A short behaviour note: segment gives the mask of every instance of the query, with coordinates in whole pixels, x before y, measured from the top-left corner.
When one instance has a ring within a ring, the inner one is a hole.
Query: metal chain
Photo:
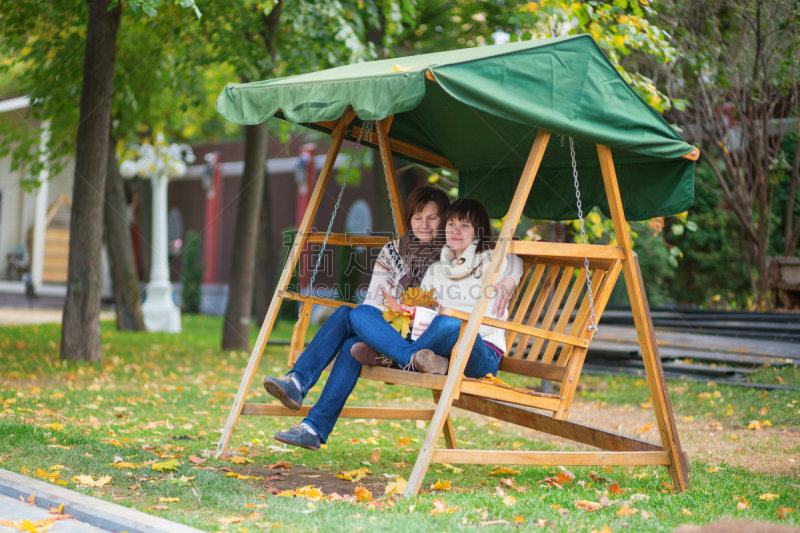
[[[353,166],[356,159],[357,152],[362,140],[362,135],[368,142],[372,142],[372,121],[365,121],[358,136],[351,160],[348,168],[343,180],[334,208],[314,269],[312,276],[309,283],[309,292],[310,294],[321,263],[332,228],[335,219],[342,200],[344,191]]]
[[[576,158],[574,149],[573,138],[569,137],[571,159],[579,220],[582,243],[587,245],[586,235],[582,211],[582,204],[581,202]],[[586,276],[587,287],[590,309],[590,324],[587,329],[590,331],[597,332],[597,318],[595,312],[592,286],[589,271],[589,262],[588,257],[584,257],[584,264]]]
[[[387,156],[385,150],[381,133],[378,130],[378,137],[380,153],[380,158],[383,165],[384,172],[390,204],[390,208],[392,216],[395,232],[398,239],[400,237],[399,233],[394,205],[392,192],[390,187],[389,174],[386,160]]]

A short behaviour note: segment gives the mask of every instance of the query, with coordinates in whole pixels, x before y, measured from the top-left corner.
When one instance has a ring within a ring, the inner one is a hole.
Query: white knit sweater
[[[449,247],[444,247],[439,261],[431,265],[420,284],[424,290],[434,289],[440,306],[471,313],[482,287],[484,277],[492,259],[492,249],[477,254],[474,242],[464,252],[458,259]],[[502,353],[506,353],[505,331],[498,328],[481,325],[478,331],[482,339],[500,349]],[[494,290],[484,316],[501,319],[507,318],[508,310],[503,310],[501,316],[496,316],[492,310],[498,293]],[[504,260],[500,269],[501,273],[508,271],[509,261],[523,263],[517,256],[509,255]]]

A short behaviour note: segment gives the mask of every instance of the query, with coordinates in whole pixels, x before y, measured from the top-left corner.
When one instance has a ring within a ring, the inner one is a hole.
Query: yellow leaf
[[[437,480],[436,484],[431,485],[431,490],[440,490],[449,491],[451,487],[451,483],[450,481],[446,481],[442,482],[441,480]]]
[[[309,485],[296,489],[297,496],[305,497],[309,499],[318,501],[322,498],[323,494],[320,490],[315,487],[311,485]]]
[[[230,517],[218,518],[217,521],[223,524],[230,524],[243,522],[246,519],[243,517],[232,516]]]
[[[653,423],[649,423],[637,429],[638,432],[643,433],[649,431],[654,425]]]
[[[514,496],[508,495],[501,501],[508,507],[509,507],[513,506],[516,502],[516,498]]]
[[[756,421],[750,421],[747,428],[749,430],[760,430],[762,429],[762,425],[760,421],[754,420]]]
[[[118,470],[138,468],[140,465],[135,463],[127,462],[121,461],[123,462],[113,463],[108,463],[105,465],[110,466],[117,468]]]
[[[459,474],[463,472],[463,469],[459,468],[447,463],[442,463],[441,466],[452,470],[454,474]]]
[[[354,491],[357,501],[361,501],[364,502],[372,500],[372,493],[368,490],[362,486],[358,486]]]
[[[690,416],[686,416],[682,417],[682,421],[687,423],[692,422],[694,421],[695,417],[694,415],[688,415]]]
[[[692,516],[693,513],[692,512],[685,508],[684,508],[681,510],[681,514],[688,516]]]
[[[711,467],[707,469],[708,474],[709,473],[714,473],[719,472],[719,469],[716,467]]]
[[[112,479],[111,476],[103,476],[95,480],[89,475],[78,475],[71,480],[76,483],[93,487],[102,487],[109,483]]]
[[[513,521],[515,523],[524,523],[525,521],[525,520],[522,516],[518,515],[516,515]]]
[[[750,503],[745,500],[746,501],[741,501],[737,503],[737,510],[744,510],[750,507]]]
[[[389,482],[385,490],[385,494],[388,495],[394,494],[401,495],[405,492],[407,485],[407,481],[401,477],[396,477],[396,480],[393,482]]]
[[[179,502],[180,500],[180,498],[170,497],[160,497],[159,500],[159,502]]]
[[[410,445],[411,440],[407,437],[397,437],[396,440],[399,446],[406,446]]]
[[[22,531],[26,531],[30,533],[40,533],[39,531],[33,523],[27,520],[23,520],[22,523],[21,527],[19,529]]]
[[[759,499],[765,501],[771,501],[780,497],[780,494],[779,494],[766,493],[759,496]]]
[[[367,468],[361,468],[361,469],[344,472],[336,474],[336,478],[348,480],[354,482],[358,482],[370,472]]]
[[[161,472],[166,472],[176,470],[180,464],[176,459],[171,459],[164,462],[151,464],[151,469]]]
[[[491,472],[490,473],[490,474],[495,475],[511,475],[519,473],[519,471],[504,467],[499,467],[499,468]]]

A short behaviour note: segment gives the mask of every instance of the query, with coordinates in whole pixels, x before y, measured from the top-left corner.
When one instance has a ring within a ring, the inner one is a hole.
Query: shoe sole
[[[305,445],[290,441],[290,440],[283,439],[277,436],[272,437],[279,443],[286,444],[294,446],[299,447],[313,451],[317,451],[321,448],[319,446],[315,447]]]
[[[264,381],[263,385],[267,393],[279,400],[285,407],[296,411],[301,409],[301,405],[287,396],[285,391],[277,384],[271,381]]]
[[[429,368],[427,364],[425,364],[420,362],[418,367],[423,373],[428,373],[436,375],[447,375],[449,368],[449,360],[444,358],[446,362],[434,361],[428,361],[432,364]]]

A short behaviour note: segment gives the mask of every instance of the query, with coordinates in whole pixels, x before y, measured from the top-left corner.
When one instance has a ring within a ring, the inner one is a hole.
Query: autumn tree
[[[17,62],[24,65],[20,89],[31,94],[32,104],[27,117],[48,122],[53,132],[45,154],[56,170],[67,161],[65,156],[74,151],[75,165],[71,218],[67,290],[62,326],[61,356],[66,359],[96,361],[101,359],[99,315],[103,226],[100,221],[122,224],[124,210],[117,205],[106,211],[119,215],[111,218],[104,217],[104,204],[109,166],[113,148],[112,133],[117,47],[117,37],[121,24],[123,5],[116,0],[94,0],[88,3],[77,1],[52,3],[35,0],[4,2],[0,6],[4,15],[0,21],[3,50],[17,52]],[[30,140],[39,135],[35,127],[8,132],[4,141],[6,150],[11,150],[15,166],[40,159]],[[154,17],[161,0],[128,0],[125,9],[131,13],[126,19],[135,18],[140,11]],[[128,273],[126,286],[134,293],[126,297],[128,303],[138,307],[138,290]],[[123,267],[130,267],[130,257],[119,257]],[[182,7],[193,7],[193,0],[179,0]],[[121,235],[126,234],[115,226],[110,233]],[[34,162],[31,172],[39,171]]]
[[[797,118],[800,65],[800,6],[797,2],[782,0],[720,0],[706,1],[686,0],[666,3],[661,16],[672,27],[680,61],[663,70],[669,94],[689,102],[685,113],[673,115],[686,134],[702,147],[704,158],[715,178],[710,184],[735,215],[741,229],[743,251],[757,304],[765,305],[768,288],[767,261],[771,231],[784,229],[787,249],[800,238],[800,225],[793,228],[790,210],[783,228],[773,228],[772,198],[781,175],[787,173],[781,164],[781,147],[784,138]],[[796,169],[791,177],[789,205],[793,207],[798,178]]]

